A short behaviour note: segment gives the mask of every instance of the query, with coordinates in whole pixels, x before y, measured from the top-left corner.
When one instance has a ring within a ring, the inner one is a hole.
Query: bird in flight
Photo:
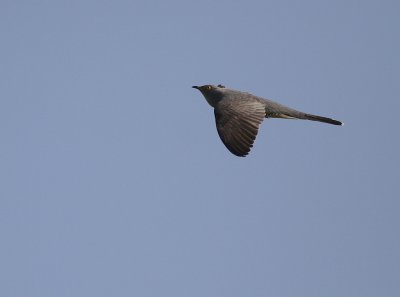
[[[212,85],[206,85],[202,86],[193,86],[193,88],[198,89],[203,95],[207,101],[214,109],[217,131],[222,141],[229,151],[233,154],[240,157],[244,157],[250,152],[257,134],[260,125],[265,118],[299,119],[317,121],[334,125],[343,125],[342,122],[329,118],[310,114],[298,111],[267,99],[256,96],[249,93],[227,88],[221,85],[216,86]]]

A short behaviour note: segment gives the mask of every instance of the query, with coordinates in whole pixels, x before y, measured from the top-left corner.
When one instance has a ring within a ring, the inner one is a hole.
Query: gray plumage
[[[342,125],[342,122],[333,119],[305,113],[296,110],[275,102],[248,93],[226,88],[221,85],[216,86],[210,85],[192,86],[201,92],[207,101],[214,109],[217,131],[222,141],[231,153],[237,156],[244,157],[250,152],[258,132],[259,126],[265,118],[303,119],[306,120],[318,121],[335,125]]]

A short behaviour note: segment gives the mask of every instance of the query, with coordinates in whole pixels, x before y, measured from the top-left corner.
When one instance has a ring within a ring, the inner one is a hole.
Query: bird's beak
[[[193,86],[191,87],[199,90],[199,86]]]

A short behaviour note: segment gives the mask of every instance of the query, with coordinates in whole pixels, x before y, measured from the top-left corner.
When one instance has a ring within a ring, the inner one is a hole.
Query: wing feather
[[[223,100],[217,104],[214,110],[217,130],[222,141],[229,151],[235,155],[244,157],[249,153],[257,136],[259,127],[265,117],[265,107],[261,102],[254,100]]]

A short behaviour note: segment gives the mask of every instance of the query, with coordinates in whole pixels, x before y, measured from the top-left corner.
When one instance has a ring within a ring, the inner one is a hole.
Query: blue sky
[[[0,236],[0,296],[87,296],[211,297],[230,296],[316,296],[400,296],[399,144],[398,119],[400,84],[399,2],[395,1],[19,1],[2,0],[0,4],[0,138]],[[300,110],[345,121],[345,126],[339,127],[309,121],[265,120],[251,154],[245,158],[234,157],[225,149],[216,132],[213,112],[199,92],[190,86],[208,84],[221,84],[269,98]]]

